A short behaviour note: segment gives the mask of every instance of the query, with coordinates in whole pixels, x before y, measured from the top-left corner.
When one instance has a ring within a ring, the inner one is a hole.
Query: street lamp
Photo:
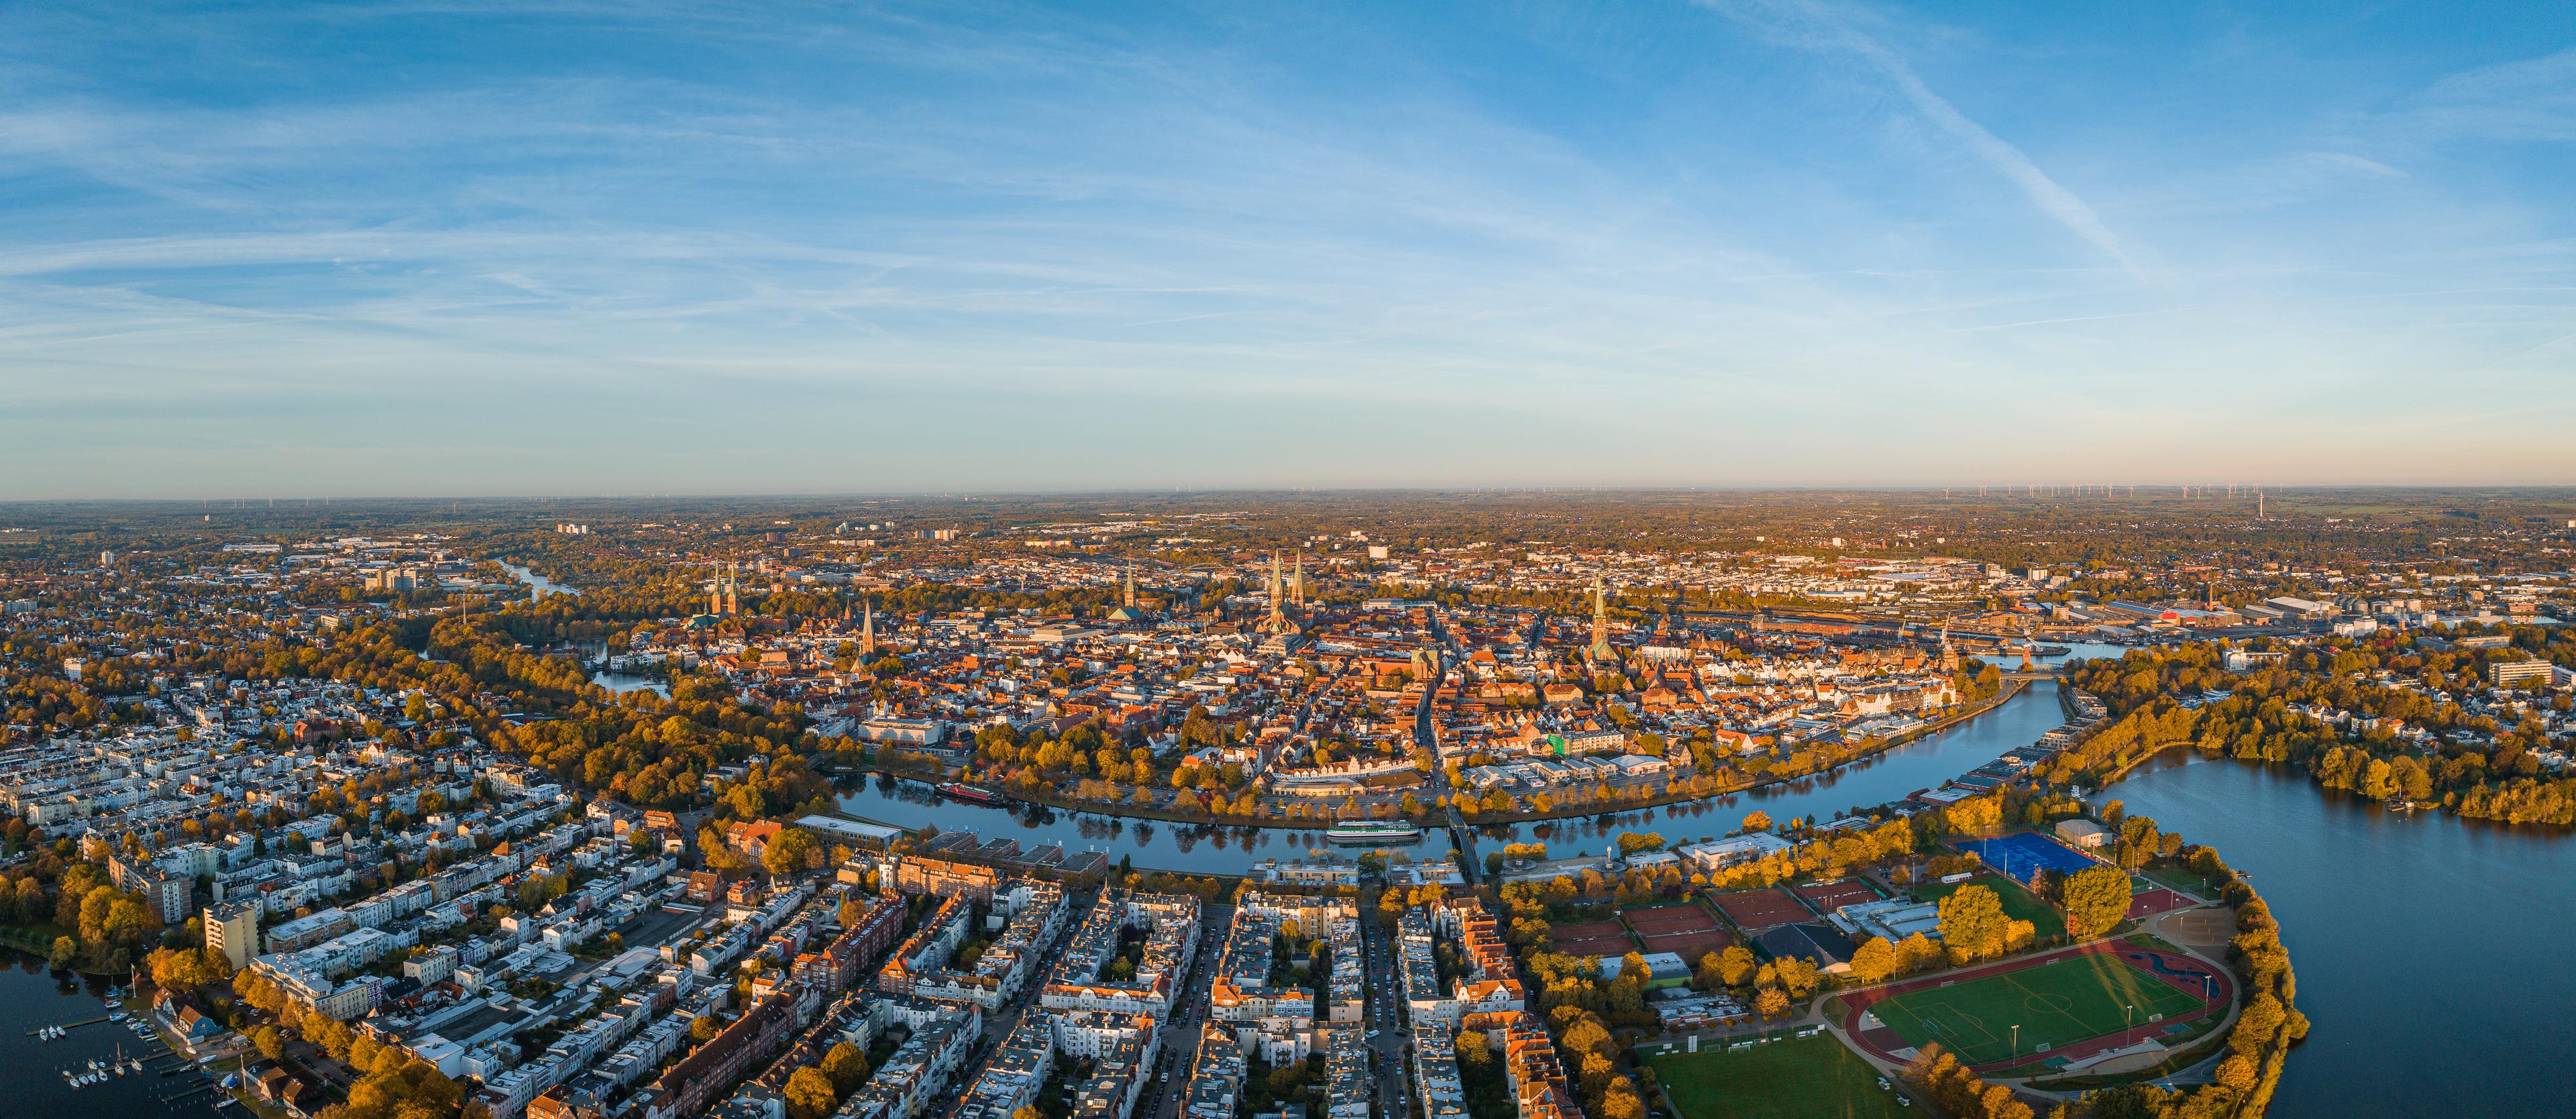
[[[2013,1024],[2011,1028],[2012,1032],[2012,1044],[2013,1058],[2017,1063],[2018,1055],[2018,1024]]]

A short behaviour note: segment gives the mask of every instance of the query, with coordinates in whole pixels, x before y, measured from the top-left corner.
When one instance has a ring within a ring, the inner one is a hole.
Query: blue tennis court
[[[2025,884],[2031,883],[2040,869],[2052,869],[2064,875],[2096,865],[2095,861],[2041,834],[2021,832],[1990,839],[1957,841],[1954,845],[1963,851],[1975,854],[1987,865]]]

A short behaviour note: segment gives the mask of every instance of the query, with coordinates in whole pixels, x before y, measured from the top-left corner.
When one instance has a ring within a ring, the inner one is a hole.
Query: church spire
[[[1298,631],[1297,625],[1287,615],[1284,602],[1285,586],[1282,576],[1280,555],[1274,550],[1271,566],[1269,593],[1271,605],[1270,613],[1257,627],[1261,633],[1277,635],[1292,634]]]
[[[873,628],[873,603],[871,598],[866,605],[860,642],[860,649],[863,656],[873,656],[877,650]]]
[[[1595,600],[1591,631],[1591,643],[1586,654],[1590,659],[1615,661],[1618,656],[1607,641],[1608,623],[1606,609],[1606,588],[1600,576],[1596,574],[1593,587]]]

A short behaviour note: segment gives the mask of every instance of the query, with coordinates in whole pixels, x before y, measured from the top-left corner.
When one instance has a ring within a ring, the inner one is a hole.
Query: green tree
[[[68,967],[79,951],[79,943],[69,936],[61,936],[56,938],[51,947],[48,960],[54,969],[63,969]]]

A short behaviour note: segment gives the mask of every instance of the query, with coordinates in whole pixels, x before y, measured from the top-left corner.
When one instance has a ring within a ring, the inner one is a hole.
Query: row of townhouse
[[[1243,1100],[1243,1085],[1247,1068],[1245,1055],[1231,1032],[1213,1022],[1203,1023],[1193,1055],[1180,1106],[1181,1119],[1235,1119]]]
[[[1094,1010],[1169,1016],[1189,963],[1195,957],[1200,919],[1199,899],[1186,895],[1141,894],[1111,886],[1100,891],[1092,907],[1059,952],[1039,995],[1040,1006],[1059,1012]],[[1129,929],[1144,929],[1144,943],[1131,975],[1123,980],[1109,977],[1105,973]]]
[[[991,904],[996,918],[1009,914],[1002,932],[966,970],[959,970],[942,964],[931,968],[907,967],[910,994],[973,1001],[990,1012],[1016,996],[1037,968],[1044,952],[1062,926],[1067,907],[1060,887],[1048,882],[1013,881],[995,895]],[[954,904],[964,899],[947,899]]]
[[[952,1113],[954,1119],[1010,1119],[1021,1108],[1033,1105],[1055,1067],[1057,1044],[1054,1016],[1042,1013],[1025,1013],[981,1068]]]
[[[1318,978],[1322,993],[1318,1000],[1323,1020],[1339,1023],[1356,1023],[1363,1019],[1366,1004],[1365,965],[1356,903],[1347,898],[1255,892],[1238,898],[1238,910],[1249,909],[1282,922],[1283,930],[1292,921],[1299,933],[1325,940],[1329,947],[1331,974]]]
[[[982,1032],[982,1012],[976,1005],[916,999],[939,1008],[934,1016],[923,1022],[917,1009],[905,1008],[901,1015],[913,1022],[911,1035],[876,1071],[867,1084],[844,1101],[835,1113],[836,1119],[918,1119],[930,1109],[947,1101],[944,1089],[966,1062]]]
[[[874,985],[877,990],[896,995],[915,995],[916,980],[937,975],[966,937],[974,915],[974,904],[963,896],[945,896],[923,919],[912,934],[900,944],[876,974]]]

